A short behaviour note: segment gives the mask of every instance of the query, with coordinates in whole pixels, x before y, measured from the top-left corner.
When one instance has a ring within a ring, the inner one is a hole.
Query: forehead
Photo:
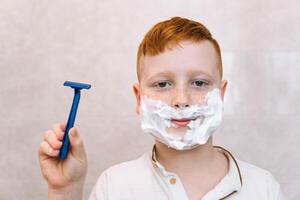
[[[171,46],[170,48],[166,48],[164,52],[154,56],[148,55],[141,58],[140,63],[140,80],[146,79],[159,73],[166,71],[183,74],[189,71],[200,71],[209,75],[216,79],[220,78],[218,66],[219,63],[216,51],[211,42],[207,41],[194,42],[188,41],[184,41],[176,45]]]

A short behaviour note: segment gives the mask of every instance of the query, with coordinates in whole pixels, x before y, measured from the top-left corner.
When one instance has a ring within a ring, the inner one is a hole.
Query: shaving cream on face
[[[149,133],[161,142],[172,148],[179,150],[184,150],[191,149],[206,143],[214,131],[218,128],[222,121],[223,106],[220,91],[220,90],[216,88],[209,92],[208,92],[205,98],[205,103],[200,105],[198,104],[183,108],[174,108],[159,100],[154,100],[144,96],[141,97],[141,126],[144,132]],[[187,129],[183,134],[173,133],[169,130],[179,128],[172,123],[171,119],[193,119],[187,125]]]

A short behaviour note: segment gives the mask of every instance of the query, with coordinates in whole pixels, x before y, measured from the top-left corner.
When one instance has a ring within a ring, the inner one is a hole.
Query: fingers
[[[66,126],[66,124],[64,123],[56,123],[58,124],[54,124],[52,128],[52,129],[56,135],[57,139],[61,141],[63,140],[65,130]]]
[[[64,132],[66,127],[66,124],[62,123],[58,123],[54,125],[53,124],[52,130],[47,130],[44,136],[44,139],[40,145],[39,152],[39,154],[43,160],[43,158],[52,157],[57,157],[59,154],[60,149],[62,145],[62,141],[64,136]],[[84,162],[82,163],[86,162],[86,155],[84,147],[83,141],[76,127],[72,127],[69,132],[70,146],[70,150],[73,156],[78,160]]]
[[[46,141],[50,146],[52,148],[55,150],[59,150],[62,145],[62,141],[61,141],[56,137],[58,137],[56,132],[55,132],[51,130],[50,130],[48,131],[47,131],[44,137],[44,141]]]
[[[65,126],[67,126],[63,123],[58,123],[54,125],[53,124],[52,130],[47,130],[44,136],[44,139],[40,145],[39,152],[40,155],[43,156],[47,156],[54,157],[58,156],[60,148],[61,148],[64,134]]]
[[[39,152],[40,156],[42,156],[46,155],[51,157],[55,157],[58,156],[59,152],[59,150],[56,150],[51,147],[48,142],[44,141],[40,144]]]

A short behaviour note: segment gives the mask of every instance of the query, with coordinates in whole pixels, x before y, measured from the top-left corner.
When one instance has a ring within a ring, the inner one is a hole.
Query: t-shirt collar
[[[219,146],[215,146],[213,147],[217,149],[224,153],[227,158],[229,162],[229,168],[228,172],[217,185],[202,198],[202,200],[215,199],[223,199],[233,194],[234,193],[239,191],[242,187],[243,183],[242,176],[240,170],[240,169],[236,160],[230,152],[224,148]],[[153,165],[162,175],[166,177],[173,173],[166,171],[163,165],[158,162],[156,158],[156,149],[154,144],[152,151],[151,159]]]

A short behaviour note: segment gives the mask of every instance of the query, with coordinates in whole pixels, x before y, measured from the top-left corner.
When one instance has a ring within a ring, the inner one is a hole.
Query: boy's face
[[[175,108],[180,107],[184,107],[202,103],[207,93],[215,88],[220,88],[222,99],[223,99],[225,92],[227,83],[225,80],[221,81],[217,54],[212,44],[208,41],[194,42],[188,41],[180,42],[180,46],[172,46],[172,50],[168,49],[164,52],[158,55],[153,56],[145,55],[140,61],[140,84],[136,83],[132,86],[137,100],[136,111],[139,115],[140,111],[140,104],[141,96],[146,96],[151,99],[160,100]]]
[[[136,83],[133,86],[134,91],[137,101],[136,111],[139,115],[140,107],[140,97],[143,96],[162,101],[173,107],[184,106],[189,106],[201,102],[207,93],[214,88],[219,88],[221,91],[223,99],[226,89],[227,81],[221,79],[218,66],[219,64],[217,54],[211,42],[205,40],[197,43],[189,41],[180,42],[180,46],[172,46],[171,50],[168,49],[164,52],[158,55],[152,56],[147,55],[142,58],[140,62],[140,84]]]

